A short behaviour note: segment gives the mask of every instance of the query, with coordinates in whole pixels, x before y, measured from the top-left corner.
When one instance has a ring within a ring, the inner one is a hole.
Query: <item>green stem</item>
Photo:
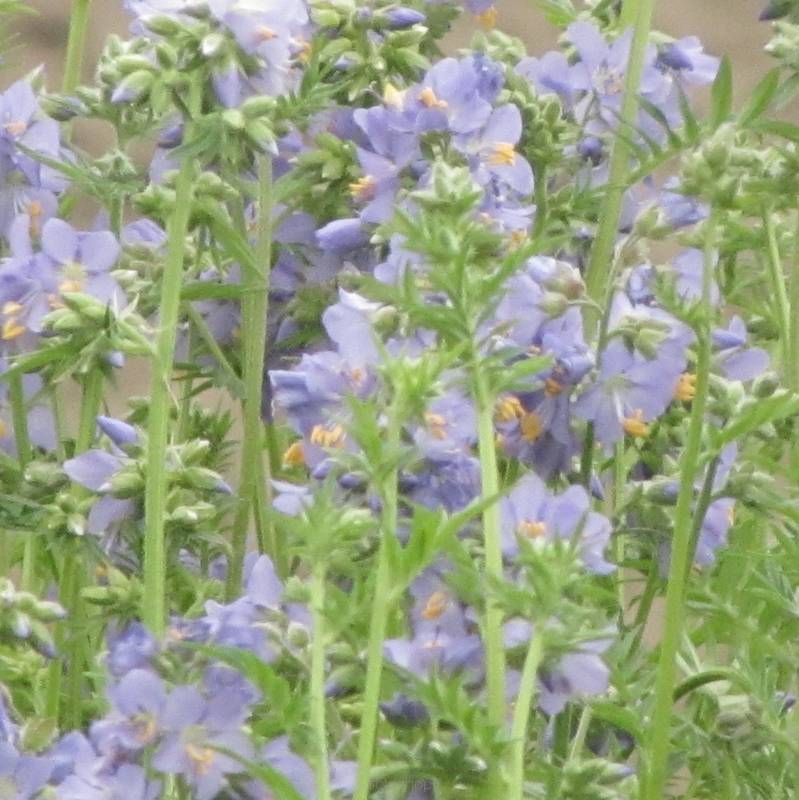
[[[74,0],[72,7],[63,82],[62,86],[65,93],[71,93],[80,84],[83,56],[85,51],[91,0]]]
[[[568,759],[572,762],[576,761],[579,757],[585,741],[590,725],[592,717],[592,709],[589,704],[583,707],[578,725],[569,753]]]
[[[773,218],[773,212],[764,207],[762,211],[762,217],[767,243],[767,258],[766,262],[773,295],[776,306],[776,316],[779,329],[783,372],[789,369],[791,325],[791,313],[782,261]]]
[[[634,134],[639,105],[638,94],[653,17],[654,0],[625,0],[621,19],[635,24],[626,76],[623,101],[619,122],[620,135],[616,135],[611,155],[607,189],[600,213],[597,233],[586,270],[586,286],[588,296],[597,303],[602,302],[609,273],[622,205],[626,178],[630,169],[631,151],[628,139]],[[592,335],[597,321],[595,311],[586,306],[585,317],[587,334]]]
[[[625,441],[621,438],[614,448],[612,483],[609,490],[606,502],[606,509],[607,515],[615,525],[625,478],[624,467]],[[624,541],[620,531],[614,530],[613,547],[614,560],[617,566],[615,577],[615,587],[619,609],[620,619],[623,624],[625,609],[625,588],[623,564],[625,556]]]
[[[534,631],[530,640],[522,672],[511,729],[511,766],[509,800],[523,800],[524,792],[524,759],[527,740],[527,730],[531,707],[536,694],[538,670],[544,654],[543,637]]]
[[[187,157],[181,165],[175,186],[175,206],[168,225],[167,252],[164,263],[159,312],[159,327],[151,367],[150,403],[148,417],[147,454],[144,511],[144,551],[142,620],[158,638],[164,631],[166,611],[166,552],[164,532],[167,492],[166,457],[171,402],[170,388],[180,304],[180,294],[188,229],[192,204],[192,186],[195,171],[193,159]],[[189,103],[192,113],[199,111],[202,85],[197,79],[191,83]],[[191,126],[187,124],[187,138]]]
[[[62,729],[78,728],[81,720],[84,671],[85,619],[81,594],[85,579],[83,543],[79,538],[68,543],[64,558],[64,564],[60,579],[59,601],[69,616],[58,632],[56,640],[58,651],[63,654],[63,663],[57,659],[52,664],[49,677],[47,700],[48,716],[60,716]],[[101,406],[104,378],[100,369],[93,369],[84,377],[79,424],[75,445],[75,455],[82,453],[91,448],[96,428],[96,418]],[[84,490],[76,487],[72,492],[76,498],[84,494]],[[66,687],[62,693],[63,667],[66,667]]]
[[[310,723],[316,740],[315,753],[316,797],[320,800],[330,800],[331,795],[325,711],[324,665],[325,653],[325,567],[321,564],[315,566],[311,586],[311,609],[313,617],[310,682]]]
[[[697,325],[697,337],[696,392],[693,400],[685,448],[680,466],[681,479],[676,508],[667,593],[663,639],[661,644],[655,691],[655,701],[648,745],[648,762],[644,761],[646,772],[641,783],[643,800],[662,800],[666,777],[667,761],[670,745],[670,725],[673,708],[673,697],[676,674],[676,657],[683,631],[687,580],[693,519],[694,486],[701,458],[705,411],[708,399],[711,352],[710,288],[712,279],[715,239],[715,220],[713,212],[707,223],[704,259],[703,294],[703,313]]]
[[[535,241],[544,234],[548,220],[549,204],[547,180],[547,168],[545,164],[541,164],[535,171],[535,196],[536,214],[532,236]]]
[[[242,302],[243,368],[244,397],[243,406],[243,450],[241,472],[239,507],[234,520],[226,593],[228,600],[233,600],[240,590],[249,518],[252,512],[259,535],[259,549],[269,555],[280,572],[281,562],[273,527],[268,520],[268,498],[263,491],[269,482],[269,473],[264,462],[264,425],[261,414],[268,316],[269,286],[272,252],[272,163],[270,155],[261,155],[258,161],[259,185],[259,208],[258,231],[255,252],[258,271],[247,275]]]
[[[794,233],[793,252],[793,262],[790,283],[790,298],[789,305],[790,313],[788,346],[789,354],[786,366],[786,376],[789,389],[795,392],[799,392],[799,212]]]
[[[398,470],[396,466],[389,471],[381,490],[382,509],[380,542],[377,557],[377,571],[372,595],[373,601],[369,632],[366,673],[357,757],[357,778],[354,800],[368,800],[376,734],[383,662],[383,648],[390,604],[391,574],[387,542],[393,541],[397,534],[398,498]],[[393,463],[400,443],[399,403],[395,400],[389,412],[386,436],[386,453]]]
[[[485,638],[488,715],[490,722],[499,728],[504,725],[506,708],[505,687],[505,652],[502,634],[502,610],[491,593],[487,599],[484,623],[484,634]],[[478,413],[478,447],[481,471],[482,499],[496,497],[499,492],[499,476],[497,463],[494,421],[494,401],[490,394],[484,373],[478,364],[475,356],[472,374],[473,389]],[[498,503],[490,503],[482,515],[486,576],[500,581],[503,575],[500,507]]]
[[[23,376],[19,373],[14,373],[9,379],[9,397],[20,476],[24,481],[24,472],[32,457],[32,449],[29,436],[27,416],[28,412],[23,385]],[[38,560],[38,536],[29,534],[25,540],[21,581],[21,587],[25,590],[30,591],[34,590],[36,565]]]

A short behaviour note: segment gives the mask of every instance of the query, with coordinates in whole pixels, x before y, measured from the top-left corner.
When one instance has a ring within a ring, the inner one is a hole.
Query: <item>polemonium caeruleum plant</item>
[[[0,92],[0,689],[0,798],[139,800],[559,798],[563,800],[795,798],[799,789],[797,671],[799,327],[799,129],[790,120],[799,79],[799,4],[786,0],[761,7],[776,64],[738,108],[733,102],[733,64],[705,51],[699,39],[652,31],[654,0],[538,3],[559,33],[556,50],[533,54],[502,30],[502,4],[371,0],[126,0],[130,36],[109,38],[96,66],[82,64],[91,0],[75,0],[62,83],[38,70]],[[114,145],[99,158],[82,151],[72,133],[77,119],[101,121],[115,130]],[[445,53],[441,39],[461,12],[475,21],[469,49]],[[0,0],[3,24],[24,7]]]

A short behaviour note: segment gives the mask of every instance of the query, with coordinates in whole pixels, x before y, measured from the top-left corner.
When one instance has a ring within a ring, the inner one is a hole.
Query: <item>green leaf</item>
[[[764,114],[770,107],[781,85],[780,68],[774,68],[766,74],[753,91],[746,105],[740,115],[739,119],[741,126],[749,126]]]
[[[779,137],[795,143],[799,143],[799,126],[791,123],[778,120],[770,120],[761,122],[756,126],[756,130],[761,132]]]
[[[283,774],[263,760],[257,762],[244,758],[236,752],[227,748],[216,746],[211,748],[231,757],[243,765],[248,775],[261,781],[274,792],[275,800],[304,800],[303,796],[298,792],[291,781]]]
[[[726,445],[756,430],[766,424],[799,413],[799,396],[785,391],[765,399],[752,400],[744,405],[733,418],[729,424],[720,430],[714,430],[712,437],[713,449],[719,451]]]
[[[725,56],[722,60],[718,74],[711,90],[711,105],[709,123],[712,131],[716,129],[729,118],[732,112],[733,96],[732,70],[729,58]]]

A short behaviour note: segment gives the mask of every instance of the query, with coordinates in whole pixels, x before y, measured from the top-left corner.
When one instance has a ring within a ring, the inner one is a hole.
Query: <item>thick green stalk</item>
[[[708,399],[712,344],[711,338],[710,295],[714,257],[715,235],[715,220],[712,212],[706,232],[703,290],[703,315],[696,329],[697,338],[696,391],[693,401],[685,448],[680,465],[681,478],[676,508],[667,593],[663,639],[661,643],[655,693],[655,700],[646,757],[642,762],[645,772],[641,783],[643,800],[662,800],[666,777],[667,761],[670,745],[670,728],[676,672],[676,657],[683,631],[689,558],[693,555],[690,551],[693,517],[694,486],[698,473],[701,454],[705,411]]]
[[[167,252],[164,263],[155,351],[152,358],[144,509],[144,585],[142,609],[142,620],[157,637],[164,632],[166,612],[166,550],[164,532],[167,492],[166,456],[171,405],[170,387],[180,306],[180,294],[189,222],[192,204],[192,186],[195,171],[193,159],[186,158],[181,165],[175,187],[175,206],[168,225]],[[195,80],[190,89],[189,107],[192,113],[197,113],[201,97],[201,84]],[[191,126],[187,124],[187,135]]]
[[[83,56],[85,51],[91,0],[74,0],[71,14],[63,81],[62,87],[65,93],[70,93],[80,84]]]
[[[324,666],[325,652],[325,565],[314,565],[311,587],[311,608],[313,619],[310,683],[310,724],[316,740],[315,749],[316,796],[317,800],[330,800],[330,774],[328,756],[325,708]]]
[[[621,19],[633,22],[634,30],[624,89],[624,97],[619,122],[620,135],[616,136],[611,154],[606,195],[601,208],[597,232],[586,271],[586,286],[588,296],[598,304],[602,303],[613,258],[613,252],[621,211],[626,179],[630,169],[631,153],[628,138],[633,135],[639,108],[638,94],[653,16],[654,0],[625,0]],[[589,306],[585,306],[586,329],[589,335],[593,333],[597,320],[596,312]]]
[[[792,251],[793,261],[789,288],[790,292],[789,306],[790,310],[788,357],[786,367],[786,376],[788,388],[795,392],[799,392],[799,214],[798,212],[794,236],[793,247]]]
[[[498,728],[504,724],[506,708],[505,687],[505,652],[502,633],[502,609],[490,595],[486,601],[484,625],[488,708],[489,719]],[[475,363],[472,373],[473,390],[478,414],[478,446],[481,469],[482,498],[495,498],[499,492],[499,476],[497,463],[494,421],[494,401],[490,394],[485,377],[479,365]],[[500,508],[498,503],[491,503],[485,510],[482,517],[486,576],[499,580],[503,575]]]
[[[779,330],[779,339],[783,372],[789,372],[791,329],[791,313],[782,261],[773,218],[773,212],[764,207],[762,213],[762,217],[767,244],[767,256],[766,263],[773,296],[776,306],[776,320]]]
[[[24,393],[22,375],[18,373],[13,373],[9,380],[9,396],[17,455],[21,476],[24,472],[33,455],[29,436],[27,416],[28,411]],[[36,563],[38,558],[38,539],[36,535],[28,534],[25,540],[21,581],[21,587],[31,592],[34,588]]]
[[[57,649],[63,656],[63,663],[56,659],[51,666],[48,685],[47,704],[49,716],[60,716],[62,729],[77,728],[81,722],[82,699],[85,659],[85,617],[81,592],[85,579],[82,547],[83,541],[77,539],[70,543],[64,557],[64,563],[59,584],[59,601],[69,615],[56,636]],[[104,380],[102,372],[95,368],[84,377],[78,433],[75,442],[75,455],[82,453],[91,448],[96,428],[96,418],[100,410]],[[64,666],[66,670],[66,686],[62,693],[62,679]],[[84,494],[84,490],[74,487],[73,494],[77,497]]]
[[[520,682],[511,729],[511,764],[509,800],[524,800],[524,759],[528,725],[531,707],[536,694],[538,670],[543,656],[543,637],[534,631],[530,640]]]
[[[270,155],[261,155],[258,162],[259,182],[259,213],[255,258],[257,271],[247,275],[242,299],[243,379],[245,394],[243,404],[243,449],[239,501],[239,508],[234,520],[226,593],[230,601],[240,592],[243,562],[245,554],[248,523],[252,512],[259,538],[259,549],[268,554],[279,569],[281,563],[273,528],[269,521],[265,488],[269,481],[269,471],[264,462],[264,423],[261,415],[268,316],[269,286],[272,252],[272,163]]]
[[[383,646],[387,624],[391,586],[391,573],[386,542],[397,536],[398,496],[398,471],[396,467],[387,474],[381,493],[382,507],[381,526],[381,538],[377,556],[377,570],[372,595],[373,600],[368,643],[366,673],[357,757],[357,778],[354,800],[368,800],[376,734],[383,663]],[[400,443],[400,426],[396,401],[390,409],[386,437],[386,453],[393,460]]]

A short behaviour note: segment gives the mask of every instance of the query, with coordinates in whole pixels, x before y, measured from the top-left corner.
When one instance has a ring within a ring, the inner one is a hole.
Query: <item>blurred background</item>
[[[736,94],[743,97],[768,67],[770,59],[762,50],[769,36],[769,25],[758,22],[757,17],[767,0],[659,0],[655,26],[676,37],[694,34],[700,37],[708,51],[718,55],[729,54],[735,64]],[[17,46],[8,58],[3,82],[20,76],[41,63],[46,65],[51,88],[56,89],[60,79],[70,11],[70,0],[27,0],[29,4],[38,14],[20,19],[11,26],[18,35]],[[536,54],[553,45],[553,30],[536,9],[534,0],[496,0],[499,11],[499,27],[509,33],[523,38],[532,54]],[[90,36],[85,59],[85,76],[89,76],[105,37],[109,32],[125,33],[128,22],[122,10],[122,0],[95,0],[93,4]],[[468,42],[471,19],[465,14],[459,27],[453,34],[450,45],[454,48]]]

